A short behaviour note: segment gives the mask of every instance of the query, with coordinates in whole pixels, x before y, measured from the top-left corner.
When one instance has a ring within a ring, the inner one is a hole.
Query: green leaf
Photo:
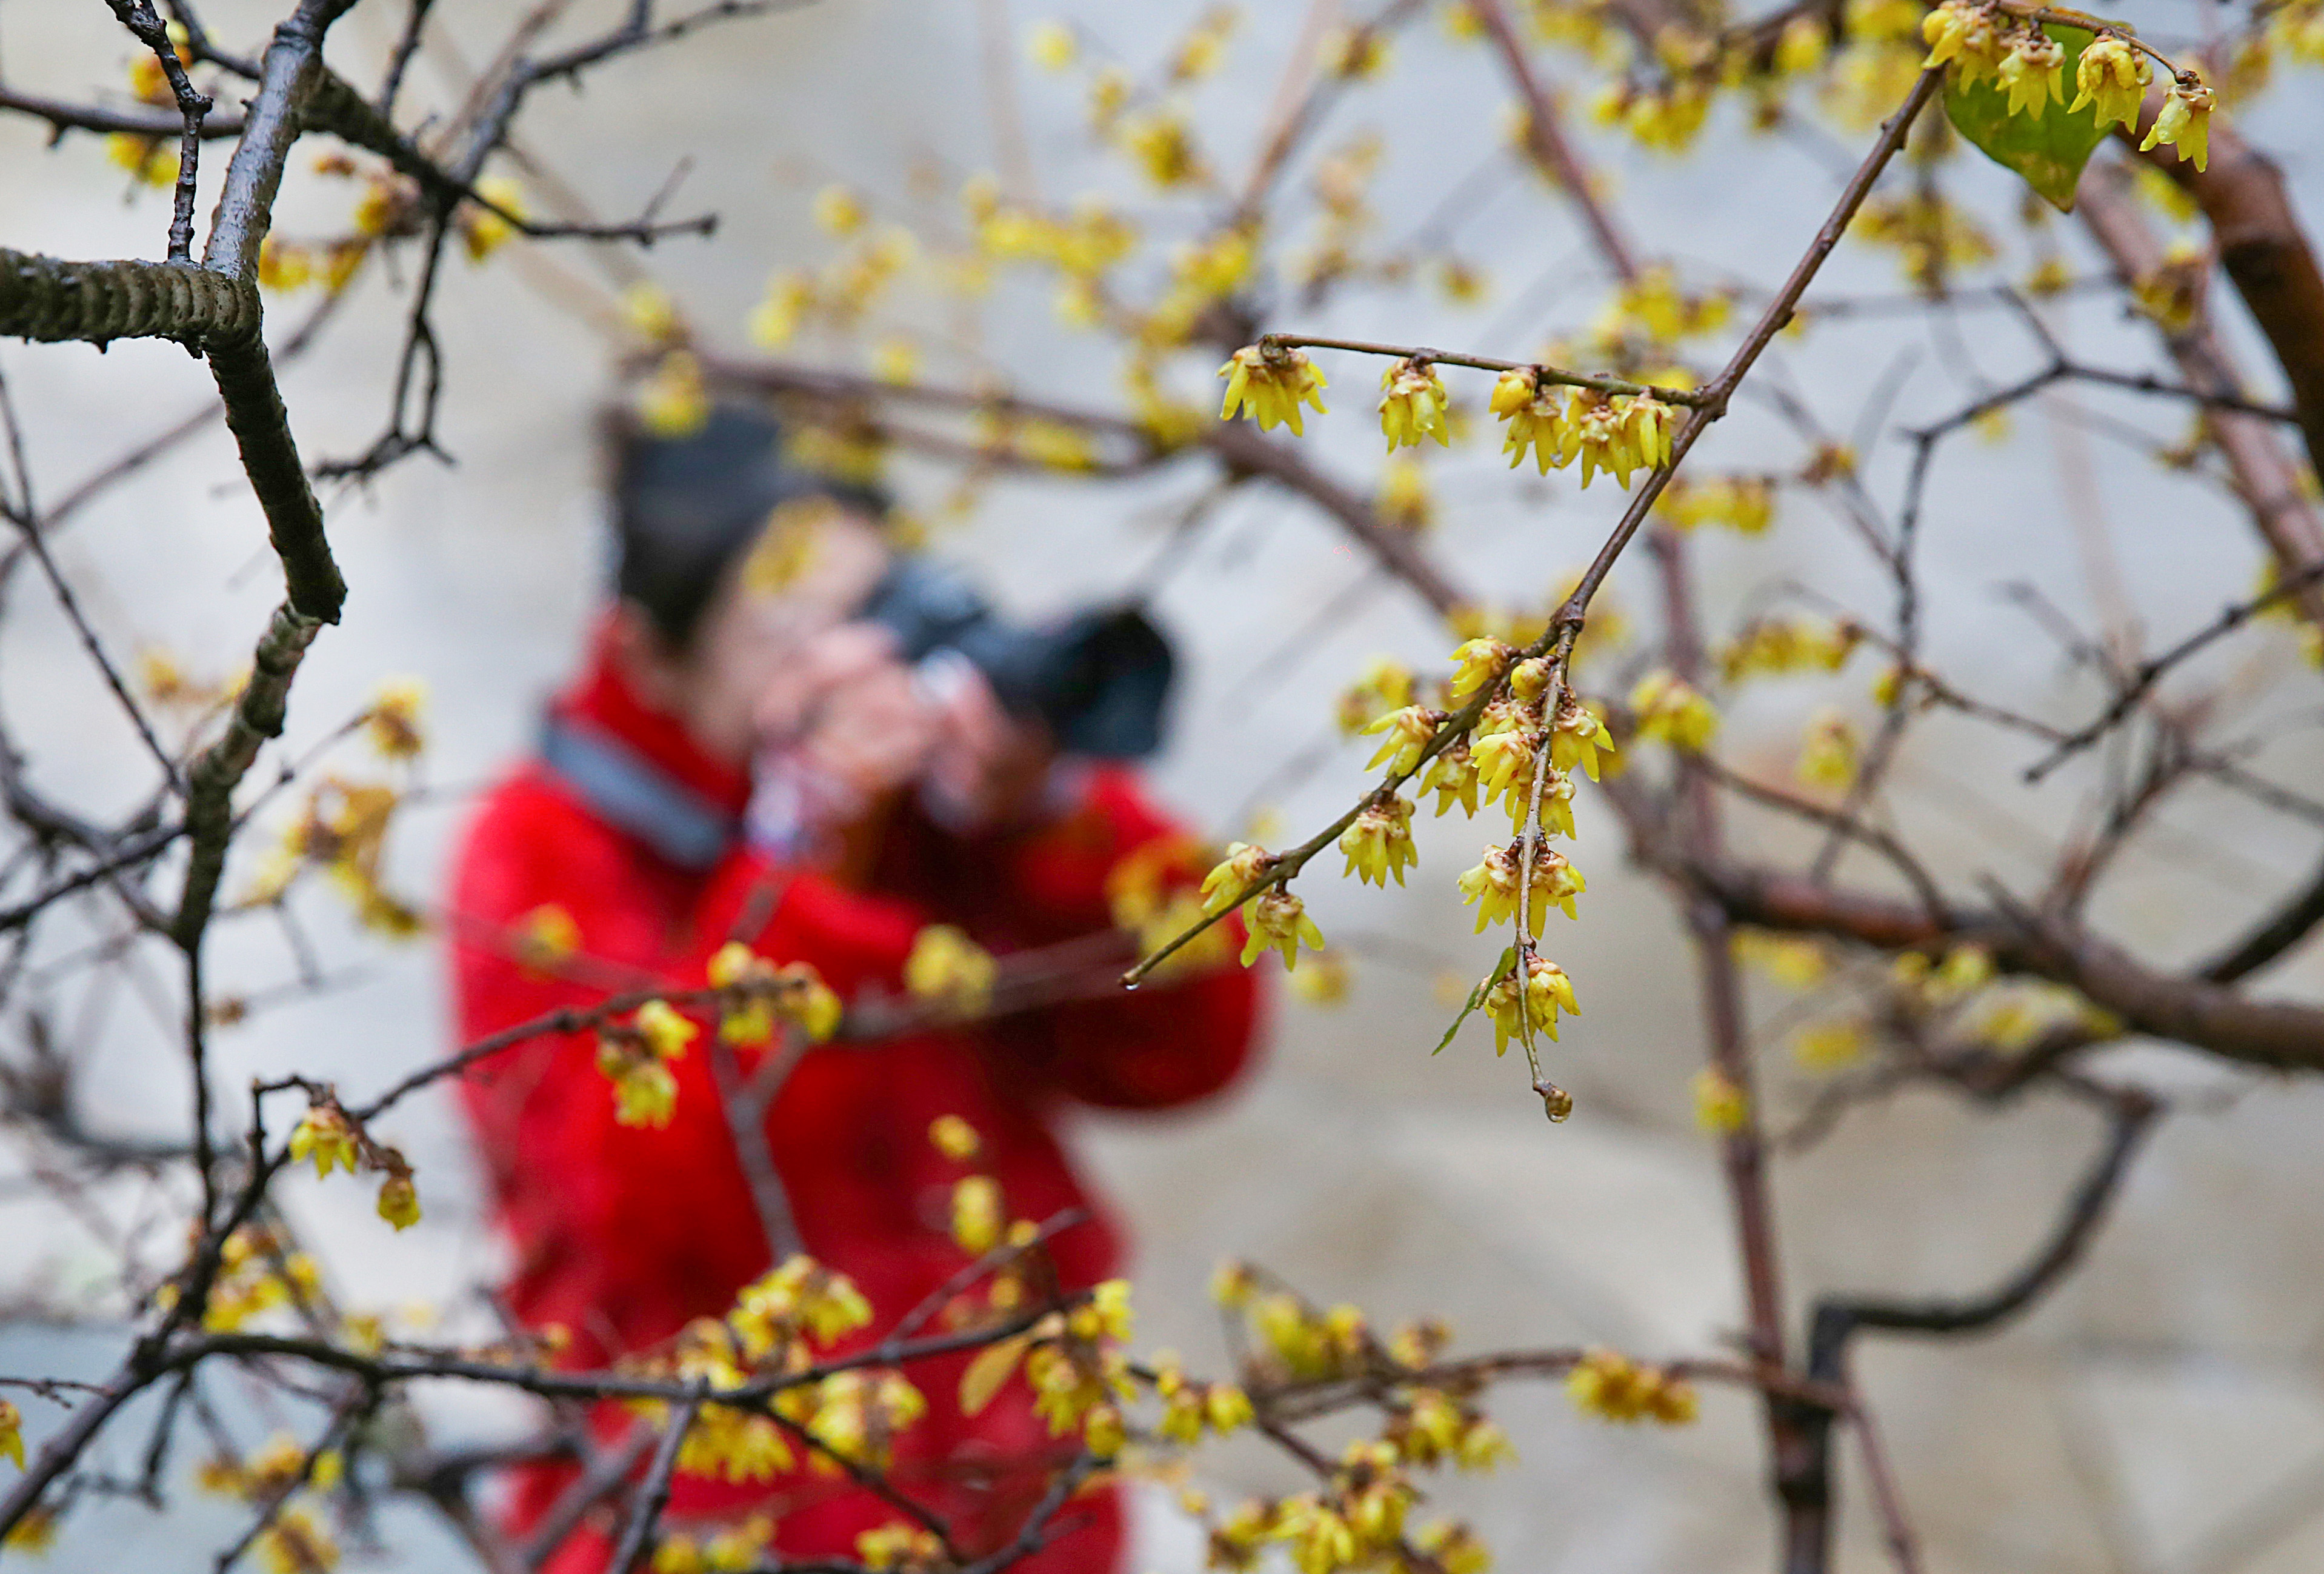
[[[2076,69],[2081,52],[2095,36],[2086,30],[2052,23],[2044,29],[2064,51],[2062,74],[2066,100],[2046,100],[2040,115],[2008,114],[2006,92],[1990,75],[1969,86],[1961,85],[1958,65],[1948,69],[1944,101],[1949,118],[1962,135],[1997,162],[2017,173],[2061,211],[2071,211],[2080,172],[2095,150],[2108,132],[2098,121],[2095,104],[2070,113],[2066,106],[2075,95]]]
[[[1480,1008],[1492,987],[1514,970],[1517,959],[1517,949],[1514,944],[1504,950],[1491,973],[1472,990],[1465,1005],[1445,1031],[1431,1055],[1439,1053],[1451,1043],[1469,1016]]]

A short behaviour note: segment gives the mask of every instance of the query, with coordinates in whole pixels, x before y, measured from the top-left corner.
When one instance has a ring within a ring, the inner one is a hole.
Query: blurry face
[[[673,656],[642,631],[642,618],[625,614],[622,650],[625,672],[649,702],[680,718],[704,751],[730,763],[746,762],[767,730],[785,731],[787,721],[810,709],[825,646],[875,637],[860,628],[842,628],[889,567],[889,551],[872,522],[823,499],[789,504],[776,511],[761,540],[730,574],[706,611],[690,648]]]

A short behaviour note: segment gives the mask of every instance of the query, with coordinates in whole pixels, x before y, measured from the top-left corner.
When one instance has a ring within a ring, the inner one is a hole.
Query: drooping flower
[[[1296,435],[1304,435],[1301,405],[1305,403],[1320,413],[1326,412],[1320,394],[1328,380],[1299,349],[1254,345],[1237,350],[1218,374],[1229,380],[1220,418],[1231,420],[1240,410],[1247,410],[1264,431],[1286,423]]]
[[[1568,423],[1566,390],[1561,385],[1542,382],[1536,367],[1519,367],[1501,374],[1488,405],[1492,413],[1505,421],[1504,450],[1513,469],[1531,448],[1540,473],[1544,475],[1554,466],[1563,466],[1573,457],[1572,434]]]
[[[2063,101],[2062,47],[2037,27],[2029,27],[2016,33],[1997,68],[1999,82],[2007,94],[2007,112],[2013,116],[2022,113],[2038,117],[2051,100]]]
[[[1279,886],[1270,888],[1244,906],[1244,916],[1250,931],[1240,961],[1247,967],[1265,949],[1279,949],[1287,970],[1295,968],[1300,945],[1319,952],[1324,947],[1320,930],[1305,913],[1303,899]]]
[[[2101,128],[2116,122],[2135,128],[2152,70],[2145,58],[2123,40],[2111,34],[2099,36],[2082,51],[2076,69],[2077,95],[2068,108],[2075,112],[2095,104],[2097,123]]]
[[[1383,394],[1379,406],[1383,428],[1390,451],[1401,446],[1416,446],[1432,435],[1443,446],[1449,446],[1450,438],[1445,421],[1448,395],[1440,376],[1430,364],[1414,359],[1396,361],[1382,375]]]
[[[2159,144],[2174,146],[2182,159],[2192,162],[2199,171],[2208,168],[2208,132],[2210,114],[2216,103],[2214,93],[2191,69],[2180,74],[2169,92],[2163,108],[2139,147],[2142,152],[2149,151]]]
[[[1348,859],[1347,873],[1357,875],[1360,880],[1384,886],[1392,874],[1399,885],[1404,884],[1403,868],[1417,863],[1410,829],[1411,802],[1392,793],[1387,799],[1366,806],[1341,836],[1338,845]]]

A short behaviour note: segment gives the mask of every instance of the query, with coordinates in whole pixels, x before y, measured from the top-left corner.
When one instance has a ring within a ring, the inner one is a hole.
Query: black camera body
[[[891,630],[903,659],[915,664],[940,652],[953,651],[976,667],[1009,710],[1042,720],[1065,751],[1091,756],[1126,759],[1149,755],[1160,746],[1176,661],[1167,639],[1142,611],[1129,604],[1086,609],[1046,626],[1028,629],[1005,622],[966,579],[943,566],[916,558],[899,559],[872,592],[858,616]]]

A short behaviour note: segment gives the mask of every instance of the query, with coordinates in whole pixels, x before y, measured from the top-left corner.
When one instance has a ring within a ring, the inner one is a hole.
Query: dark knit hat
[[[784,503],[807,497],[828,497],[880,516],[890,504],[881,490],[840,481],[785,462],[781,427],[770,413],[754,405],[725,402],[714,406],[701,427],[683,436],[657,436],[624,409],[609,417],[607,440],[615,552],[614,588],[620,597],[638,605],[673,648],[690,644],[706,608],[732,566],[757,540],[772,511]]]

